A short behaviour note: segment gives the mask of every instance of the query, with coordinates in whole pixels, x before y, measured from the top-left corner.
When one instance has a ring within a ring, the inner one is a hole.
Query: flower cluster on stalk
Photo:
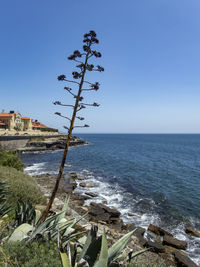
[[[73,88],[66,86],[64,88],[67,92],[71,94],[76,100],[74,105],[63,104],[59,101],[56,101],[52,104],[75,108],[75,113],[80,111],[88,106],[98,107],[100,105],[95,102],[91,104],[89,103],[82,103],[83,98],[80,94],[84,91],[95,91],[99,90],[100,86],[99,82],[90,82],[85,80],[85,75],[88,70],[90,72],[95,71],[102,72],[105,70],[102,66],[89,63],[90,57],[101,58],[101,52],[92,49],[93,45],[98,44],[99,41],[95,32],[93,30],[83,35],[83,41],[82,52],[76,49],[69,57],[68,55],[68,60],[74,61],[78,63],[76,66],[80,71],[72,71],[72,79],[68,79],[64,74],[58,76],[58,81],[65,81],[69,83],[73,84],[78,87],[77,94]],[[59,112],[54,113],[69,120],[69,118],[64,116]],[[90,127],[86,124],[82,126],[74,126],[72,127]],[[75,117],[80,120],[84,120],[84,118],[79,116]],[[66,125],[65,128],[70,129]]]

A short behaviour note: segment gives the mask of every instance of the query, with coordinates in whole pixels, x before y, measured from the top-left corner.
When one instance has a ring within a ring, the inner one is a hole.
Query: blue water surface
[[[130,201],[137,199],[144,199],[138,205],[134,206],[134,210],[145,212],[149,209],[156,211],[160,216],[163,221],[168,221],[178,222],[192,218],[198,224],[200,217],[200,135],[168,134],[78,134],[82,139],[87,140],[90,144],[86,146],[82,146],[71,148],[69,152],[67,162],[71,167],[66,167],[66,170],[72,170],[80,171],[84,169],[92,171],[96,177],[99,177],[113,186],[115,184],[119,185],[128,203],[130,206]],[[63,152],[59,151],[55,153],[47,152],[43,154],[25,154],[21,156],[24,163],[29,164],[41,162],[45,162],[47,171],[57,170]],[[153,202],[149,202],[151,198]]]

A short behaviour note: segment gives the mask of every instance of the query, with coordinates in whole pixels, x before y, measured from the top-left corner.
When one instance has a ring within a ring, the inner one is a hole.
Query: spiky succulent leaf
[[[36,215],[35,218],[35,224],[36,226],[41,216],[41,211],[37,210],[35,210]]]
[[[65,267],[72,267],[70,263],[69,259],[66,253],[64,252],[60,252],[61,262],[62,260],[62,266]]]
[[[136,257],[141,254],[142,254],[150,249],[151,248],[145,248],[147,249],[143,249],[135,252],[131,254],[131,259],[135,258]]]
[[[65,215],[67,211],[68,207],[68,205],[70,197],[68,196],[66,196],[62,209],[61,214],[57,217],[56,222],[58,222],[64,218],[65,218]]]
[[[101,247],[100,255],[98,260],[95,264],[94,267],[107,267],[108,259],[108,248],[106,236],[105,231],[102,236],[102,240]]]
[[[12,242],[21,241],[28,237],[28,233],[33,230],[33,226],[29,224],[25,223],[23,224],[22,224],[14,230],[14,231],[10,237],[9,236],[8,242]]]
[[[35,229],[31,235],[31,236],[30,240],[34,238],[36,238],[34,237],[38,234],[42,234],[46,231],[50,231],[51,229],[55,228],[56,224],[55,226],[55,221],[56,219],[62,212],[59,213],[54,215],[48,218],[40,225]],[[51,226],[50,224],[53,222],[53,223]]]
[[[98,228],[96,227],[92,227],[87,236],[87,238],[82,250],[82,251],[79,257],[78,262],[83,258],[84,258],[85,255],[91,243],[94,239],[96,239]]]
[[[108,263],[110,263],[115,259],[117,258],[120,253],[124,248],[130,240],[131,237],[133,233],[136,229],[134,229],[134,230],[128,233],[118,240],[113,246],[108,249]]]
[[[100,254],[101,246],[102,236],[101,236],[97,238],[92,241],[84,257],[84,258],[89,264],[89,266],[93,266],[95,263],[97,259],[99,252]]]

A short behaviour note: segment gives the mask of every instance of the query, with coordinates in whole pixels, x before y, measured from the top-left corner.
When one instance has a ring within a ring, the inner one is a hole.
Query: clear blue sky
[[[74,65],[67,60],[67,56],[76,49],[81,49],[83,34],[91,29],[96,31],[100,42],[96,48],[100,50],[103,56],[98,63],[105,67],[105,72],[94,74],[90,80],[101,82],[100,91],[88,93],[88,101],[98,102],[102,105],[98,108],[89,108],[80,114],[86,117],[85,123],[92,126],[80,132],[135,133],[200,133],[200,0],[127,0],[123,1],[105,0],[98,1],[90,0],[81,1],[53,0],[7,0],[0,3],[0,109],[20,111],[24,116],[29,116],[50,126],[62,129],[65,121],[53,114],[59,110],[64,114],[71,114],[68,110],[52,105],[52,101],[59,100],[66,103],[71,103],[72,99],[63,89],[64,84],[57,81],[57,75],[62,74],[70,75]]]

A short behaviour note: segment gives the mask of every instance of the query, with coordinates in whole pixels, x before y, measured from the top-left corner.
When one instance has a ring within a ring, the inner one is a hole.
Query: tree
[[[38,224],[39,225],[47,218],[49,210],[50,210],[56,195],[63,172],[65,163],[72,134],[73,128],[88,127],[90,126],[86,124],[82,125],[74,125],[76,119],[83,121],[84,119],[83,117],[77,116],[77,113],[88,106],[98,107],[100,105],[95,102],[91,104],[83,102],[83,98],[82,93],[86,91],[95,91],[99,90],[100,84],[97,82],[93,83],[85,80],[85,76],[87,71],[96,71],[101,72],[105,69],[99,65],[95,66],[93,64],[89,63],[89,59],[93,57],[99,58],[101,57],[101,53],[93,49],[93,45],[98,44],[99,41],[96,37],[96,33],[92,30],[88,33],[84,34],[83,45],[83,51],[75,50],[72,55],[67,58],[77,63],[76,68],[78,68],[78,71],[73,71],[72,74],[73,79],[71,80],[64,75],[57,76],[59,81],[65,81],[78,87],[75,92],[71,87],[64,87],[65,90],[74,97],[76,103],[72,104],[64,104],[59,101],[55,101],[54,104],[66,107],[73,108],[73,112],[71,118],[64,116],[60,112],[56,112],[55,114],[64,118],[69,122],[69,126],[65,126],[63,127],[69,131],[66,138],[66,143],[58,174],[57,177],[56,182],[49,201],[45,210],[42,215],[40,220]]]

